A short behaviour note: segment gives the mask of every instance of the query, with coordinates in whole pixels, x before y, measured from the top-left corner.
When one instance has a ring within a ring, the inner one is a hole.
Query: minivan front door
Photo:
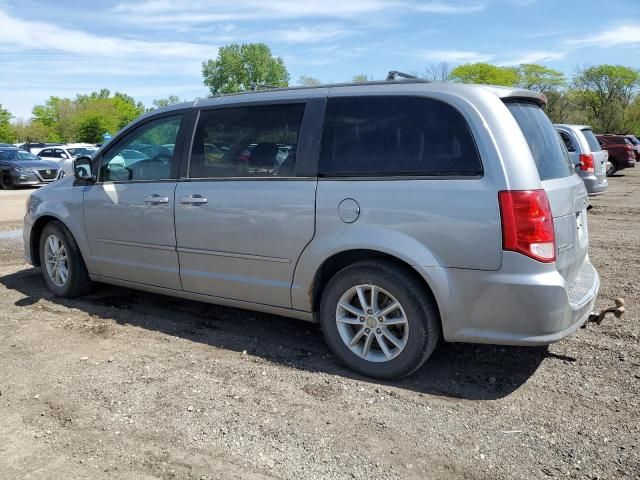
[[[290,291],[296,262],[314,234],[316,180],[314,176],[300,177],[301,157],[305,157],[305,146],[298,145],[306,103],[284,104],[211,109],[201,111],[195,132],[187,179],[179,181],[176,190],[176,235],[182,285],[185,291],[281,307],[291,307]]]
[[[99,276],[173,289],[181,290],[174,226],[174,198],[179,150],[175,148],[179,135],[183,115],[179,113],[162,117],[143,123],[117,142],[102,155],[97,182],[86,187],[84,195],[84,211],[86,230],[90,246],[93,263]]]

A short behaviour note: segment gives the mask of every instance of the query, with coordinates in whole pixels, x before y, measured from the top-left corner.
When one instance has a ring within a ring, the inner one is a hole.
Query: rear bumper
[[[503,265],[500,271],[480,271],[456,269],[436,269],[426,268],[424,273],[428,276],[441,313],[445,341],[513,345],[544,345],[560,340],[575,331],[587,321],[595,303],[600,283],[598,274],[587,258],[583,264],[575,281],[569,286],[553,264],[542,264],[516,253],[504,252]]]
[[[634,168],[636,164],[637,163],[635,159],[622,160],[622,161],[613,160],[609,159],[610,162],[614,162],[618,170],[629,168]]]
[[[582,178],[589,196],[594,196],[599,195],[606,192],[608,188],[608,181],[606,175],[600,183],[595,175],[590,175]]]

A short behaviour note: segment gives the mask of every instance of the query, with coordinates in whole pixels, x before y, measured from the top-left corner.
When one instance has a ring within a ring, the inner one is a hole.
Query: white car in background
[[[91,156],[97,151],[97,147],[95,145],[86,143],[73,143],[71,144],[43,148],[38,154],[41,159],[54,161],[58,163],[65,175],[73,175],[73,159],[79,156]]]

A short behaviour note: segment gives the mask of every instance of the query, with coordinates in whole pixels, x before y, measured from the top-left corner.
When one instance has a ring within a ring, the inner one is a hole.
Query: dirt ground
[[[617,295],[627,299],[627,317],[588,327],[549,348],[513,348],[459,344],[443,345],[416,375],[399,382],[382,383],[354,375],[333,361],[316,325],[292,320],[103,286],[87,297],[72,301],[56,299],[45,289],[39,272],[24,263],[19,240],[0,240],[0,479],[241,479],[408,478],[533,479],[537,478],[640,479],[640,313],[640,167],[611,179],[609,193],[593,200],[590,213],[591,257],[603,280],[598,307],[608,306]]]
[[[33,189],[27,188],[14,190],[0,190],[0,232],[23,227],[22,226],[22,222],[26,206],[26,200]]]

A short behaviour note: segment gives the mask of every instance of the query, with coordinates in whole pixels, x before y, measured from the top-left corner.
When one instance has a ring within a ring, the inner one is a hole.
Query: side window
[[[189,178],[252,177],[294,176],[295,172],[297,146],[304,110],[304,104],[282,104],[262,106],[223,108],[202,111],[195,132],[189,171]]]
[[[65,158],[65,152],[61,149],[54,149],[53,157],[56,158]]]
[[[575,152],[575,149],[573,145],[569,136],[564,132],[559,132],[565,146],[569,152]]]
[[[160,118],[143,124],[127,135],[124,140],[117,143],[103,155],[101,164],[99,177],[100,181],[117,181],[160,180],[171,178],[171,169],[174,158],[174,149],[182,117],[182,114]]]
[[[43,157],[47,157],[51,158],[52,154],[52,151],[49,149],[45,149],[41,151],[40,151],[38,155],[38,156]]]
[[[443,102],[427,98],[395,96],[391,97],[373,96],[369,97],[333,98],[328,100],[322,139],[319,170],[320,176],[368,176],[391,175],[452,176],[477,176],[482,174],[483,169],[475,143],[465,119],[455,108]]]

